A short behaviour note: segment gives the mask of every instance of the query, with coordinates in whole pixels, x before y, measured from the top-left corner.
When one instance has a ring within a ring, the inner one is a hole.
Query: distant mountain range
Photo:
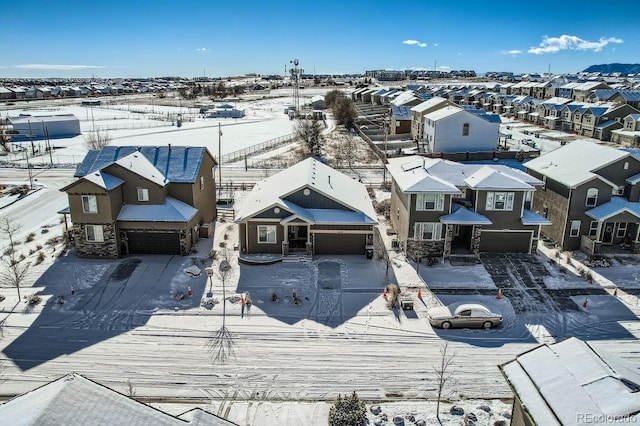
[[[583,71],[586,73],[592,73],[596,72],[612,74],[610,73],[620,73],[624,75],[632,74],[636,74],[640,73],[640,64],[628,64],[613,63],[609,64],[605,64],[595,65],[590,66]]]

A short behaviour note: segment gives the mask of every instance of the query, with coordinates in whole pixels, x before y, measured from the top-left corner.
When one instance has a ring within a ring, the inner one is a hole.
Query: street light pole
[[[387,143],[388,135],[387,116],[385,112],[385,114],[383,123],[384,129],[384,152],[383,173],[383,185],[385,181],[386,183],[386,175],[387,153]]]

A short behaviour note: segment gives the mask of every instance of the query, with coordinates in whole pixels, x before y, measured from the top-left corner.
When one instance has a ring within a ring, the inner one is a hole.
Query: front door
[[[288,227],[288,235],[289,247],[294,249],[296,248],[301,249],[305,248],[307,240],[307,226],[305,225],[297,226],[299,225],[293,225]]]
[[[604,244],[611,244],[613,241],[615,225],[615,223],[611,222],[606,222],[604,225],[603,229],[602,242]]]

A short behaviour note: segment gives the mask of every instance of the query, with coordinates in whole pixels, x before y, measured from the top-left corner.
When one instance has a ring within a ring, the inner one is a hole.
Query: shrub
[[[39,304],[42,300],[42,299],[39,295],[35,294],[28,296],[28,304],[31,305],[35,305]]]
[[[35,238],[35,233],[31,232],[33,233],[29,233],[26,239],[26,241],[27,243],[33,241]]]
[[[36,245],[36,250],[40,250],[44,247],[40,244]]]
[[[329,417],[329,426],[361,426],[367,424],[367,416],[365,402],[360,401],[355,391],[350,397],[346,395],[343,399],[339,394],[334,405],[330,408]]]
[[[36,259],[37,263],[41,263],[42,262],[46,259],[46,255],[41,251],[39,251]]]

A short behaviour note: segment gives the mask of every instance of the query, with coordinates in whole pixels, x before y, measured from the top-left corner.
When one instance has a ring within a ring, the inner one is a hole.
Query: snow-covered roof
[[[484,166],[476,171],[467,178],[465,180],[466,185],[472,189],[481,190],[534,190],[534,187],[519,179],[516,179],[508,175],[503,174],[501,170],[495,169],[489,166]]]
[[[500,164],[464,164],[446,160],[429,158],[418,156],[389,158],[387,168],[402,191],[410,193],[423,192],[459,193],[459,188],[469,187],[477,189],[489,189],[491,184],[494,188],[507,189],[533,190],[535,186],[541,186],[543,182],[519,170]],[[471,180],[467,179],[484,169],[484,171]],[[469,185],[478,185],[477,181],[482,183],[477,187]]]
[[[516,357],[516,359],[501,366],[501,370],[517,394],[524,407],[536,424],[545,425],[575,424],[580,422],[578,413],[593,419],[619,418],[640,420],[637,413],[640,406],[640,393],[638,389],[640,382],[640,374],[637,367],[603,351],[597,351],[587,343],[576,338],[571,338],[551,345],[544,345]],[[583,423],[588,423],[585,416]]]
[[[585,212],[585,214],[599,221],[606,220],[621,213],[626,212],[640,219],[640,202],[632,202],[622,197],[612,197],[610,201],[593,208]]]
[[[139,152],[164,176],[172,183],[194,183],[197,179],[199,170],[206,151],[206,147],[170,146],[143,146],[139,147],[133,146],[108,146],[98,150],[90,150],[84,158],[81,164],[76,171],[74,177],[81,177],[93,171],[100,170],[135,152]]]
[[[419,113],[424,111],[435,107],[441,104],[448,104],[450,103],[447,99],[435,96],[411,108],[411,111],[419,112]]]
[[[607,147],[585,140],[576,140],[565,145],[544,155],[524,163],[525,168],[535,171],[572,188],[597,177],[603,179],[593,172],[620,159],[631,156],[629,152]]]
[[[527,209],[523,209],[523,213],[521,219],[522,225],[550,225],[553,223],[543,216],[539,214]]]
[[[440,216],[440,222],[444,224],[465,225],[491,225],[493,222],[483,215],[463,207],[458,204],[452,204],[452,213],[447,215]]]
[[[132,425],[152,424],[157,425],[180,425],[191,424],[188,418],[180,419],[107,388],[80,375],[73,373],[10,400],[0,405],[0,424],[13,425],[32,425],[55,424],[73,426],[82,426],[91,424]],[[209,425],[220,426],[233,424],[206,412]]]
[[[462,108],[455,106],[449,106],[444,107],[432,112],[428,113],[425,117],[426,118],[433,121],[437,121],[450,116],[460,113],[465,112]]]
[[[197,209],[183,202],[171,197],[166,197],[163,203],[159,205],[147,204],[126,204],[122,206],[117,218],[118,221],[133,221],[138,222],[142,221],[165,222],[187,222],[197,213]]]
[[[101,171],[95,171],[84,176],[83,179],[91,182],[109,191],[119,186],[125,182],[121,179]]]
[[[49,123],[53,122],[74,121],[80,121],[74,114],[33,115],[27,114],[21,114],[17,117],[7,117],[7,118],[11,124],[32,123],[42,123],[40,122]]]
[[[633,185],[638,184],[640,181],[640,174],[636,174],[626,179],[625,182],[626,182]]]
[[[168,179],[148,160],[141,153],[135,152],[125,157],[121,158],[114,163],[160,186],[164,186],[168,183]]]
[[[300,206],[292,207],[290,202],[283,199],[295,192],[306,188],[311,189],[356,212],[362,212],[365,223],[377,223],[375,211],[365,186],[361,183],[312,158],[308,158],[256,184],[250,192],[244,199],[238,213],[236,221],[242,221],[259,213],[276,204],[281,205],[290,211],[295,208],[302,209]],[[330,219],[325,214],[324,219]],[[317,211],[315,215],[321,214]]]

